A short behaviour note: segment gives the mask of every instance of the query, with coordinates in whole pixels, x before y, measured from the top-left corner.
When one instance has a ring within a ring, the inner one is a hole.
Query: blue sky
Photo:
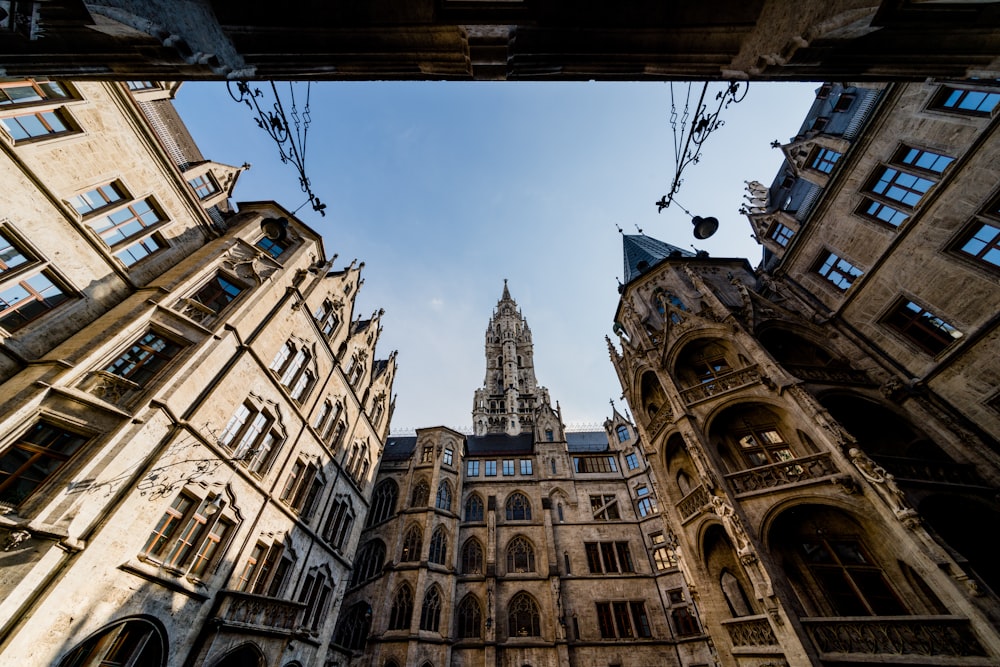
[[[690,250],[691,222],[676,205],[658,215],[654,202],[667,192],[674,167],[670,83],[571,83],[343,82],[312,84],[306,163],[314,193],[328,205],[326,218],[304,206],[298,216],[324,235],[327,252],[339,254],[337,268],[357,258],[366,262],[356,314],[386,308],[378,357],[399,350],[393,430],[436,425],[468,427],[474,390],[484,382],[484,331],[506,279],[533,332],[537,378],[561,405],[567,426],[601,422],[610,413],[609,399],[622,395],[603,338],[610,333],[622,268],[620,225],[626,233],[642,232]],[[745,218],[738,213],[747,179],[771,183],[782,157],[769,143],[794,136],[813,99],[816,84],[752,84],[745,100],[723,112],[724,126],[708,139],[700,162],[689,167],[677,200],[693,214],[720,218],[720,231],[696,246],[717,257],[750,257],[754,266],[761,256]],[[250,109],[233,101],[220,83],[185,83],[175,103],[207,158],[230,164],[252,163],[237,185],[234,200],[273,199],[293,210],[305,201],[294,168],[281,163],[275,145],[255,124]],[[295,91],[301,112],[305,84],[298,84]],[[287,83],[279,86],[288,111]],[[674,84],[675,94],[686,90],[686,84]]]

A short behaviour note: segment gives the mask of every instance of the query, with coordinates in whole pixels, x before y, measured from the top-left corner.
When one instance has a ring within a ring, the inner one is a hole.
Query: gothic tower
[[[474,434],[479,435],[505,433],[512,436],[533,431],[535,413],[541,406],[549,404],[548,390],[538,385],[534,373],[532,337],[527,322],[511,296],[505,279],[502,295],[488,324],[485,339],[486,371],[483,386],[475,391],[473,411]]]

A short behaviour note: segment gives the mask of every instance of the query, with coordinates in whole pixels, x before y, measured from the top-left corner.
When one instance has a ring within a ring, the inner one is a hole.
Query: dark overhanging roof
[[[624,283],[627,284],[668,258],[695,257],[694,253],[661,241],[645,235],[623,235]]]

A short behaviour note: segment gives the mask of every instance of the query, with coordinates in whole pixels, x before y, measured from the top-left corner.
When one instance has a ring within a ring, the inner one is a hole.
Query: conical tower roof
[[[624,279],[624,283],[627,284],[664,260],[670,257],[695,257],[694,253],[642,234],[638,235],[623,235]]]

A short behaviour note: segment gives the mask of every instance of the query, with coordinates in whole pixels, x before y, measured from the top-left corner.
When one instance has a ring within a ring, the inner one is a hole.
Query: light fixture
[[[261,228],[267,238],[273,241],[281,242],[287,239],[288,220],[284,217],[270,217],[264,218],[261,222]]]
[[[204,510],[204,514],[209,517],[210,517],[218,513],[222,508],[222,506],[219,495],[216,495],[209,504],[205,506]]]

